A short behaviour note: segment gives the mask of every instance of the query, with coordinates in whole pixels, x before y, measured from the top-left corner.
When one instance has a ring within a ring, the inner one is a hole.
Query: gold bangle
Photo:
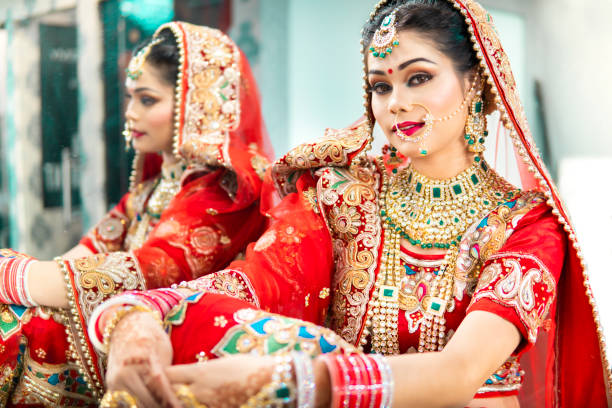
[[[158,315],[150,309],[144,306],[138,305],[131,305],[127,306],[120,307],[114,314],[112,318],[109,322],[104,328],[103,341],[103,351],[107,353],[109,352],[112,333],[121,320],[130,314],[137,312],[144,312],[152,314],[157,322],[163,327],[163,323]]]
[[[99,408],[137,408],[137,402],[136,398],[132,396],[129,392],[125,391],[111,391],[105,393],[100,403]]]
[[[175,394],[181,403],[183,407],[188,408],[208,408],[207,405],[200,403],[195,396],[188,385],[182,384],[178,386]]]

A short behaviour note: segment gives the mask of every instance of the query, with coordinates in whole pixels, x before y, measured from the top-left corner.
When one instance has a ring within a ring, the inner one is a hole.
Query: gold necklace
[[[508,189],[491,185],[500,178],[479,158],[471,166],[453,178],[441,180],[431,179],[418,173],[411,165],[393,178],[387,192],[386,202],[387,207],[382,209],[381,215],[401,236],[413,245],[423,248],[436,248],[447,249],[461,241],[463,232],[485,212],[500,204],[507,198],[503,192]]]
[[[183,161],[178,161],[180,162],[167,166],[162,166],[161,173],[158,183],[147,204],[146,209],[146,213],[155,218],[159,219],[162,213],[180,189],[181,185],[180,183],[182,175],[186,167]]]
[[[470,225],[498,205],[513,198],[518,191],[494,172],[479,157],[475,164],[459,175],[449,180],[436,180],[432,182],[409,167],[406,171],[389,180],[383,159],[379,157],[379,166],[383,174],[383,183],[379,201],[383,221],[384,241],[380,270],[375,285],[375,289],[368,306],[367,323],[371,337],[372,351],[384,354],[399,354],[398,328],[398,314],[401,307],[399,290],[404,273],[400,263],[401,240],[406,234],[403,229],[415,226],[401,218],[406,211],[411,220],[421,220],[424,216],[411,217],[408,211],[429,215],[430,219],[443,220],[467,214],[462,205],[466,205],[468,215],[462,223],[453,223],[464,226],[462,230],[446,223],[438,223],[439,228],[428,230],[430,234],[443,237],[453,236],[443,230],[450,228],[461,236]],[[451,303],[454,284],[454,274],[460,238],[451,240],[444,248],[448,248],[438,274],[431,284],[431,296],[421,305],[425,312],[420,327],[419,352],[443,350],[446,340],[446,323],[444,315]],[[472,174],[478,177],[478,183],[472,182],[472,186],[466,185],[466,181],[472,181]],[[465,188],[466,194],[455,191],[455,184]],[[470,197],[456,202],[451,199],[460,197]],[[434,198],[434,188],[441,188],[440,198],[436,190]],[[408,191],[399,190],[399,186],[406,186]],[[417,192],[417,183],[421,184]],[[437,200],[443,197],[447,200]]]

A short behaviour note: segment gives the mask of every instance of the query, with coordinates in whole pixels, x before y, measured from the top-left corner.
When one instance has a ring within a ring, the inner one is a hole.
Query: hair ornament
[[[130,79],[137,80],[141,76],[143,72],[142,70],[149,54],[154,46],[162,42],[162,38],[155,38],[140,50],[133,56],[126,70],[126,74]]]
[[[396,20],[396,14],[398,9],[396,8],[388,15],[383,19],[380,26],[374,34],[371,45],[369,49],[373,56],[383,59],[393,51],[393,47],[397,47],[399,44],[399,40],[397,34],[397,29],[395,24]]]

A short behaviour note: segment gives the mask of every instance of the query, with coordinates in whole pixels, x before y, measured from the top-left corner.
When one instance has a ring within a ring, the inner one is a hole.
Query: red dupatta
[[[575,233],[556,187],[535,146],[519,96],[507,54],[503,50],[491,17],[481,5],[472,0],[449,0],[464,16],[483,72],[487,79],[490,92],[487,96],[494,98],[493,105],[500,114],[500,119],[509,132],[509,136],[514,146],[522,187],[526,189],[536,189],[545,194],[554,214],[566,232],[570,243],[565,260],[562,275],[558,284],[556,310],[552,311],[550,318],[554,322],[546,333],[542,331],[534,347],[522,357],[521,362],[527,372],[525,383],[519,397],[524,406],[568,407],[612,405],[611,390],[612,376],[606,354],[603,334],[580,248],[577,242]],[[403,1],[381,0],[372,12],[371,18],[382,8],[390,4],[400,5]],[[370,95],[366,94],[370,127],[373,128],[374,121],[370,108]]]
[[[273,159],[273,152],[262,117],[259,92],[246,57],[231,39],[219,30],[203,26],[198,26],[183,22],[172,22],[160,26],[156,31],[154,38],[163,31],[170,30],[174,36],[181,56],[179,64],[175,98],[174,154],[187,162],[188,167],[183,176],[183,182],[190,180],[192,175],[213,168],[223,167],[235,174],[235,182],[225,186],[237,206],[241,203],[250,203],[257,197],[265,169],[269,160]],[[130,191],[140,182],[160,174],[161,160],[158,154],[141,155],[137,153],[133,163],[133,169],[130,181]]]

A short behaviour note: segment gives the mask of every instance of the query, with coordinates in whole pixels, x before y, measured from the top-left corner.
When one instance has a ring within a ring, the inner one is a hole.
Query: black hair
[[[145,61],[147,61],[160,71],[163,79],[170,84],[174,86],[177,80],[179,67],[179,51],[175,36],[170,29],[164,29],[156,36],[162,41],[154,45],[151,49]],[[139,45],[134,51],[134,55],[135,55],[153,40],[149,40]]]
[[[401,0],[399,1],[391,1],[376,14],[365,26],[363,32],[364,47],[367,55],[367,50],[375,32],[380,26],[384,18],[397,8],[396,17],[396,26],[399,31],[412,30],[425,35],[435,44],[439,51],[446,55],[452,60],[456,72],[465,74],[478,66],[478,59],[471,42],[471,37],[463,16],[448,0]]]

